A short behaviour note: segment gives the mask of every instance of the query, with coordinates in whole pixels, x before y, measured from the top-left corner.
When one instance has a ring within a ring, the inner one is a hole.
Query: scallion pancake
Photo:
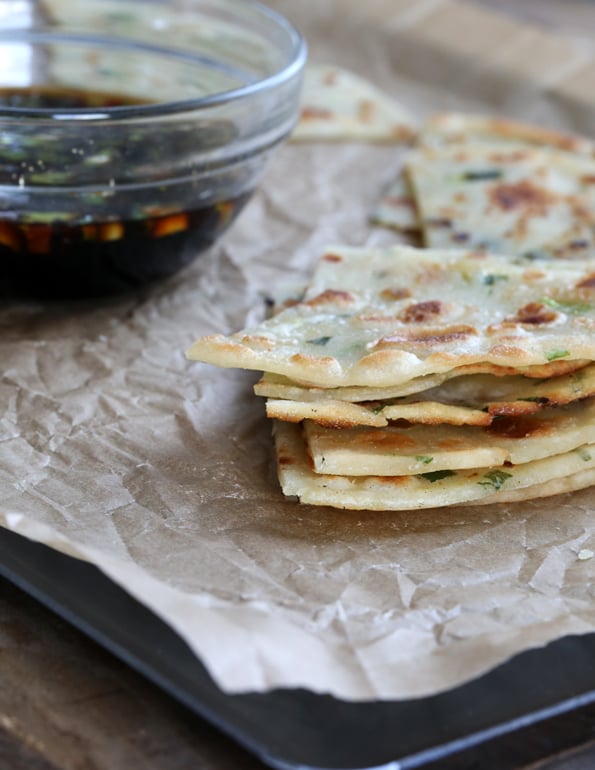
[[[341,386],[390,387],[427,375],[446,372],[462,366],[478,364],[522,368],[559,361],[595,361],[595,265],[588,261],[548,263],[547,270],[511,256],[489,256],[483,252],[452,250],[419,250],[404,246],[383,249],[336,247],[326,252],[302,301],[255,326],[228,336],[217,334],[201,338],[187,351],[188,358],[222,366],[266,371],[282,375],[307,386],[330,388]]]
[[[490,496],[462,505],[487,505],[495,503],[523,502],[527,500],[536,499],[572,492],[592,486],[595,482],[595,467],[588,468],[568,475],[541,481],[533,486],[496,492],[494,496]],[[586,457],[595,447],[585,447],[581,450]]]
[[[283,422],[275,422],[275,429],[278,475],[284,495],[298,498],[302,503],[360,510],[405,510],[451,506],[466,503],[482,504],[483,501],[493,503],[506,500],[514,492],[516,501],[538,497],[555,480],[561,480],[561,484],[550,493],[566,490],[565,484],[572,489],[590,485],[595,475],[595,444],[584,445],[574,450],[517,466],[510,465],[462,470],[428,471],[418,475],[392,476],[337,476],[314,473],[308,458],[300,426]]]
[[[405,475],[433,471],[503,465],[507,463],[518,465],[571,450],[583,444],[595,441],[595,399],[591,398],[563,407],[545,409],[536,414],[499,417],[487,426],[455,426],[447,424],[421,425],[416,424],[390,425],[380,428],[356,427],[339,430],[326,427],[309,420],[304,422],[304,435],[315,472],[336,475]]]
[[[470,375],[453,378],[443,384],[413,395],[398,398],[365,401],[360,403],[339,400],[323,399],[316,401],[295,401],[287,399],[267,399],[267,417],[294,422],[309,419],[321,424],[336,427],[350,427],[361,425],[381,427],[392,421],[405,420],[413,423],[487,426],[500,416],[508,417],[531,414],[546,408],[561,406],[595,395],[595,365],[590,365],[572,373],[539,381],[522,376],[497,377],[493,375]]]
[[[318,402],[328,399],[354,402],[375,401],[383,401],[388,399],[399,398],[429,390],[451,379],[469,375],[485,373],[500,378],[520,375],[531,380],[555,378],[580,370],[589,365],[588,361],[558,359],[545,364],[527,367],[510,367],[487,364],[476,364],[453,368],[452,370],[416,378],[398,385],[384,387],[364,386],[325,388],[302,385],[281,375],[266,373],[254,386],[255,395],[276,399],[290,399],[295,401]]]
[[[406,172],[414,193],[425,245],[432,248],[457,248],[462,245],[489,250],[494,253],[525,255],[533,259],[582,258],[595,256],[595,160],[547,148],[531,148],[517,149],[489,143],[468,143],[463,145],[421,149],[410,155],[406,165]]]
[[[571,154],[591,159],[595,157],[595,143],[584,137],[498,117],[460,113],[440,113],[431,116],[425,121],[416,137],[417,147],[434,150],[440,158],[442,149],[457,148],[478,144],[497,145],[502,150],[515,152],[530,148],[544,148],[563,153],[565,157]],[[407,174],[401,169],[386,191],[370,217],[372,222],[404,232],[418,232],[422,227],[416,195]],[[590,234],[585,227],[582,234],[575,231],[563,234],[547,243],[549,251],[567,256],[573,256],[570,244]],[[426,239],[426,246],[436,242]],[[570,231],[578,224],[573,222]]]
[[[266,405],[266,413],[269,418],[297,422],[304,420],[312,420],[318,424],[338,428],[344,428],[358,426],[373,426],[380,427],[388,425],[390,421],[405,420],[414,423],[434,425],[438,424],[461,425],[489,425],[493,419],[489,413],[468,407],[453,405],[432,401],[415,401],[411,403],[373,402],[365,402],[361,404],[339,401],[303,402],[269,399]]]
[[[292,141],[346,141],[361,140],[375,142],[394,142],[411,140],[417,129],[417,122],[413,115],[402,105],[366,79],[340,67],[321,64],[310,64],[305,69],[301,104],[300,119],[291,137]]]

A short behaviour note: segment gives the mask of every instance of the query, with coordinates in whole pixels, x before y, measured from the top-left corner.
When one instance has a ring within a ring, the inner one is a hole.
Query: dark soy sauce
[[[233,221],[250,196],[252,191],[227,179],[205,205],[188,205],[187,200],[200,201],[199,190],[183,190],[183,203],[159,198],[161,189],[158,181],[139,204],[115,202],[113,211],[86,209],[85,195],[80,195],[80,211],[63,216],[57,211],[54,219],[51,211],[37,212],[30,209],[22,213],[16,205],[9,210],[0,210],[0,297],[77,298],[121,293],[174,274],[214,243]],[[0,107],[59,110],[129,106],[149,103],[124,96],[74,89],[12,88],[0,90]],[[0,148],[0,183],[8,177],[13,183],[18,169],[7,148]],[[45,168],[53,162],[58,167],[67,168],[69,147],[59,147],[60,157],[49,156],[44,160]],[[137,160],[145,145],[141,136],[134,149]],[[197,141],[187,129],[180,136],[180,141]],[[123,166],[118,157],[114,156],[114,167]],[[210,133],[226,128],[215,126]]]

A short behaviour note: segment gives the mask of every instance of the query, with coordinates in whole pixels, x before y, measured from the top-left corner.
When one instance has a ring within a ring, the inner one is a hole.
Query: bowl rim
[[[303,69],[307,59],[308,51],[306,40],[294,25],[283,14],[256,0],[224,0],[229,6],[252,10],[266,17],[285,33],[291,45],[287,63],[275,72],[254,82],[240,87],[201,97],[141,104],[102,107],[50,108],[25,108],[0,105],[0,118],[33,118],[59,122],[69,121],[102,122],[169,116],[203,110],[247,98],[259,93],[274,89],[295,78]],[[119,44],[129,43],[140,50],[144,49],[163,53],[172,52],[171,48],[140,42],[130,38],[118,38]],[[45,36],[52,36],[52,30],[45,30]],[[15,42],[13,30],[11,42]],[[0,41],[3,36],[0,29]]]

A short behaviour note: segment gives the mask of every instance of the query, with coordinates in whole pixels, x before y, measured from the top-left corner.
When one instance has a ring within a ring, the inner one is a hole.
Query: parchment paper
[[[255,374],[187,363],[182,353],[199,334],[237,330],[262,312],[262,299],[273,284],[305,277],[328,242],[354,244],[394,242],[396,235],[368,225],[367,216],[401,159],[396,148],[350,144],[338,146],[285,146],[275,157],[260,191],[223,242],[170,282],[125,299],[67,305],[5,304],[0,307],[0,522],[8,528],[93,563],[177,629],[204,662],[221,687],[231,692],[296,685],[350,699],[397,698],[433,693],[475,677],[518,652],[564,635],[595,630],[594,568],[595,490],[519,505],[396,513],[346,512],[302,506],[282,498],[273,469],[272,443],[262,401],[251,394]],[[590,85],[595,79],[592,51],[583,41],[562,40],[472,7],[434,0],[399,0],[275,2],[308,36],[312,60],[341,64],[375,81],[421,115],[445,108],[481,109],[589,132],[595,124]]]

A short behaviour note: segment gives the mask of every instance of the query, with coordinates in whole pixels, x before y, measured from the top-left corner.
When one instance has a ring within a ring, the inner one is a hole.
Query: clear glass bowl
[[[211,245],[229,226],[257,186],[271,150],[289,135],[297,119],[302,70],[306,55],[304,40],[286,20],[264,6],[244,0],[141,0],[11,0],[0,4],[0,295],[81,297],[125,291],[173,274]]]

